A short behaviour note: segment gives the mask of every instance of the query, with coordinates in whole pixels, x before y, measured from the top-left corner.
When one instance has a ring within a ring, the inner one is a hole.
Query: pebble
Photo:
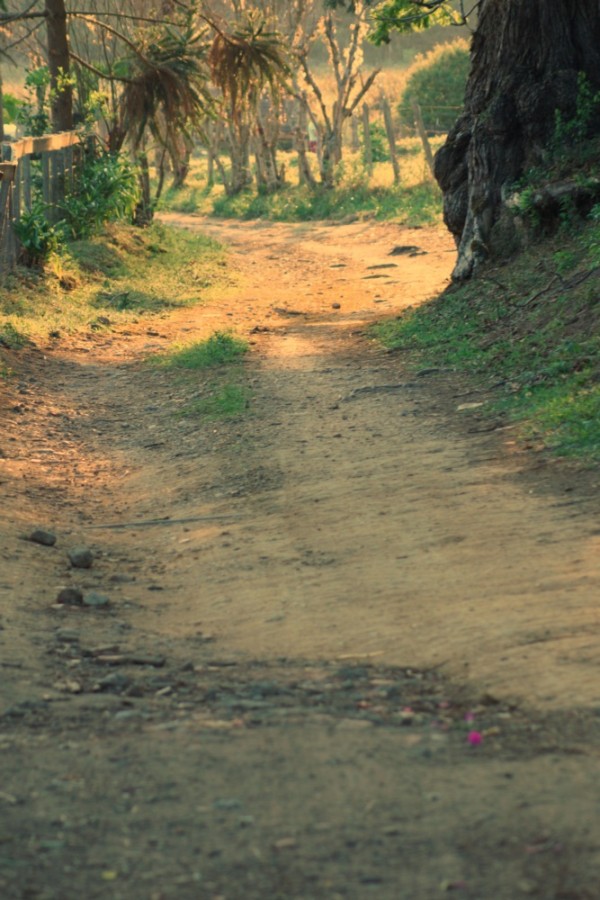
[[[216,799],[213,803],[213,808],[217,810],[236,810],[242,808],[242,802],[237,798],[222,798]]]
[[[29,536],[29,541],[45,546],[51,547],[56,544],[57,537],[53,532],[42,529],[34,529]]]
[[[96,689],[100,691],[119,691],[128,687],[132,680],[127,676],[121,673],[112,673],[99,680],[96,684]]]
[[[337,310],[341,309],[341,304],[339,303],[333,303],[332,306],[332,308]]]
[[[79,643],[80,638],[78,632],[72,629],[57,629],[55,633],[55,637],[57,641],[65,643]]]
[[[56,603],[67,605],[81,605],[83,601],[83,595],[81,591],[72,587],[65,587],[60,590],[56,599]]]
[[[83,597],[83,605],[92,608],[107,608],[110,604],[110,600],[107,596],[94,592],[90,592]]]
[[[72,548],[68,552],[68,557],[71,564],[74,568],[80,568],[87,569],[91,568],[94,557],[93,551],[86,547],[81,546]]]

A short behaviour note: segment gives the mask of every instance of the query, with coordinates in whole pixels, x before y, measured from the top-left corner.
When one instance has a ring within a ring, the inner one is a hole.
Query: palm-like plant
[[[268,30],[266,20],[257,14],[250,14],[246,22],[235,30],[228,32],[218,29],[214,39],[208,57],[213,82],[220,88],[224,96],[229,101],[232,111],[237,115],[244,100],[249,98],[255,101],[266,84],[273,86],[285,78],[289,72],[287,55],[279,34]]]
[[[210,91],[207,58],[208,43],[206,30],[194,30],[190,23],[183,29],[143,30],[134,53],[122,63],[126,77],[121,98],[122,121],[134,147],[139,148],[146,128],[164,145],[173,144],[181,134],[198,127],[214,107],[214,99]]]

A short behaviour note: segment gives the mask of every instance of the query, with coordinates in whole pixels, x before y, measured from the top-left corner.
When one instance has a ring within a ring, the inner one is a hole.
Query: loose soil
[[[529,897],[594,900],[599,884],[598,754],[600,731],[597,473],[570,468],[516,442],[513,430],[483,414],[489,393],[436,368],[412,372],[368,337],[367,325],[442,290],[455,258],[450,238],[440,229],[406,230],[370,222],[335,226],[234,223],[180,216],[166,218],[182,227],[201,229],[228,243],[235,284],[204,306],[14,354],[15,378],[2,386],[0,569],[0,897],[51,900],[317,900],[323,898],[426,900],[447,894],[489,900]],[[230,327],[251,341],[251,352],[238,372],[181,374],[146,362],[178,341],[193,341]],[[251,397],[245,415],[213,422],[185,411],[228,377],[239,379]],[[110,599],[107,608],[55,602],[64,586]],[[72,568],[66,552],[77,545],[93,549],[90,569]],[[52,548],[25,539],[38,526],[57,533]]]

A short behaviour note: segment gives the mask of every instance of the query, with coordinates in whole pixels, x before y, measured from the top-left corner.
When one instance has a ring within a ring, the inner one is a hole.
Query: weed
[[[0,326],[0,345],[11,350],[20,350],[30,342],[29,338],[15,327],[12,323],[7,322]]]
[[[207,395],[184,407],[180,414],[185,417],[198,416],[209,419],[218,419],[235,417],[241,415],[250,405],[250,395],[247,389],[242,386],[231,383],[226,383],[212,389]]]
[[[216,332],[207,339],[203,341],[183,346],[177,346],[167,353],[155,359],[156,364],[171,368],[188,370],[203,369],[226,365],[238,361],[248,350],[248,344],[244,341],[230,333],[224,332]]]

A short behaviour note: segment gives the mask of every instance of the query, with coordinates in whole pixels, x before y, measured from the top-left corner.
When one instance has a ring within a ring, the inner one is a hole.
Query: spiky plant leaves
[[[251,14],[244,25],[230,32],[218,31],[212,43],[208,57],[213,82],[222,92],[236,115],[242,98],[256,98],[266,84],[273,85],[287,76],[289,69],[286,50],[278,33],[268,30],[264,18]]]
[[[134,146],[138,147],[147,128],[165,143],[173,140],[179,134],[199,125],[214,108],[214,99],[210,90],[207,63],[207,39],[205,30],[195,31],[189,26],[180,30],[172,28],[142,32],[138,45],[138,52],[127,60],[127,78],[121,100],[122,120]]]

